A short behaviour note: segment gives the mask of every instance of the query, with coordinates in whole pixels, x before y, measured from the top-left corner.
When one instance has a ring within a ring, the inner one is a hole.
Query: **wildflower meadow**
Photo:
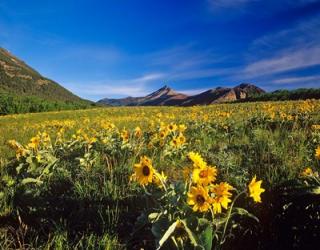
[[[183,107],[109,107],[86,110],[0,116],[0,249],[232,249],[299,249],[311,247],[320,240],[320,176],[320,100],[221,104],[207,106]]]

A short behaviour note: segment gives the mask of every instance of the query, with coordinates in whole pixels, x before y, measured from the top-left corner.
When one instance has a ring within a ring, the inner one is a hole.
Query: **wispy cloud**
[[[175,80],[186,80],[195,79],[210,78],[214,77],[227,75],[236,69],[230,68],[210,68],[208,69],[204,69],[185,71],[181,72],[173,73],[170,75],[170,79]]]
[[[320,30],[320,15],[316,16],[299,22],[290,27],[283,29],[279,31],[266,34],[264,36],[260,37],[253,41],[251,47],[250,52],[255,53],[253,54],[264,52],[262,51],[277,50],[290,47],[298,48],[305,46],[315,45],[319,44],[320,40],[320,33],[316,31]]]
[[[147,65],[152,69],[160,69],[165,73],[163,79],[172,81],[208,78],[229,73],[230,73],[230,69],[223,69],[219,64],[227,60],[228,56],[222,56],[210,49],[197,49],[195,45],[191,44],[187,44],[163,50],[156,51],[139,57],[140,62]]]
[[[197,89],[191,89],[181,90],[177,90],[177,92],[192,96],[192,95],[196,95],[200,93],[204,92],[208,90],[207,88],[201,88]]]
[[[130,80],[131,83],[148,83],[146,82],[162,79],[167,75],[163,73],[152,73],[150,74],[144,75],[140,77],[133,79]]]
[[[141,59],[146,61],[150,64],[156,66],[165,66],[176,69],[176,70],[194,67],[199,67],[205,65],[217,63],[224,59],[225,57],[219,56],[210,49],[200,49],[202,50],[197,49],[195,44],[187,44],[183,45],[177,46],[171,48],[155,51],[142,56]]]
[[[100,46],[92,44],[88,44],[76,45],[65,42],[64,44],[64,48],[61,52],[59,56],[60,60],[78,60],[89,61],[89,62],[93,61],[96,63],[115,63],[122,59],[125,56],[122,51],[115,47],[106,45],[104,46]]]
[[[269,58],[263,59],[257,61],[252,63],[245,67],[244,72],[245,75],[253,77],[256,76],[269,75],[281,72],[292,70],[302,69],[311,66],[320,65],[320,45],[319,47],[301,48],[297,50],[293,49],[284,51],[281,51]]]
[[[277,8],[281,7],[283,8],[288,6],[298,6],[313,3],[319,1],[317,0],[282,0],[281,2],[277,0],[270,0],[266,1],[260,0],[206,0],[211,8],[219,9],[220,8],[241,8],[247,5],[248,5],[259,2],[264,4],[265,5],[272,5]]]
[[[75,93],[81,96],[88,96],[93,99],[97,100],[106,97],[116,97],[139,96],[147,95],[150,91],[150,82],[160,79],[162,79],[164,75],[161,73],[151,73],[136,78],[128,79],[117,79],[113,80],[111,79],[94,82],[70,83],[70,82],[66,84],[66,87],[73,91]]]
[[[271,80],[271,84],[291,84],[304,84],[312,82],[312,83],[319,84],[320,87],[320,75],[315,75],[317,76],[310,76],[294,77],[282,78],[276,79],[272,81]]]
[[[277,77],[278,74],[284,74],[287,72],[301,70],[311,67],[320,65],[320,33],[316,31],[320,30],[320,23],[319,14],[317,16],[294,24],[293,26],[283,29],[279,31],[267,34],[253,41],[247,57],[247,64],[239,74],[241,76],[246,78],[269,77]]]
[[[207,0],[210,6],[210,7],[215,8],[228,8],[241,7],[247,4],[258,1],[260,0]]]

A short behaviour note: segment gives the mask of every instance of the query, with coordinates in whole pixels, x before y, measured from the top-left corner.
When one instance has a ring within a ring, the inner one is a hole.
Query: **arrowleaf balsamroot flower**
[[[222,212],[222,208],[226,209],[228,208],[228,204],[232,201],[231,200],[232,193],[230,192],[233,188],[232,186],[225,182],[221,182],[220,184],[217,184],[212,187],[211,191],[214,195],[214,197],[212,199],[212,203],[214,214],[220,213]]]
[[[199,153],[191,152],[188,155],[189,159],[193,162],[193,166],[196,168],[203,168],[207,166],[207,164],[203,159]]]
[[[208,166],[200,168],[196,168],[193,170],[192,177],[192,181],[200,185],[206,186],[212,183],[216,180],[217,172],[217,171],[216,167],[213,167]]]
[[[36,150],[38,147],[40,143],[40,138],[41,137],[38,136],[34,137],[30,139],[30,143],[28,145],[29,148],[34,149]]]
[[[134,131],[134,136],[138,138],[140,138],[142,135],[142,131],[140,127],[136,127]]]
[[[154,168],[153,168],[151,159],[145,156],[141,157],[141,158],[139,163],[134,165],[134,173],[132,176],[133,180],[134,179],[142,185],[147,185],[153,181],[153,176],[155,172]]]
[[[261,196],[260,198],[261,193],[265,192],[265,189],[261,188],[262,180],[258,181],[256,181],[256,177],[255,175],[248,186],[250,197],[252,197],[255,202],[260,203],[261,203]]]
[[[210,198],[208,194],[208,192],[206,188],[201,186],[196,186],[198,187],[193,186],[188,193],[188,199],[187,201],[188,205],[193,206],[193,211],[205,212],[209,210],[210,206]]]
[[[319,161],[320,159],[320,146],[318,146],[315,151],[315,156]]]
[[[166,181],[168,177],[167,177],[162,170],[161,174],[155,171],[154,172],[153,181],[159,188],[163,188],[163,185]]]
[[[167,131],[169,132],[173,132],[177,130],[177,128],[178,128],[176,124],[172,123],[170,123],[167,127]]]
[[[301,173],[301,176],[305,177],[310,176],[311,176],[315,173],[313,171],[310,167],[306,167]]]

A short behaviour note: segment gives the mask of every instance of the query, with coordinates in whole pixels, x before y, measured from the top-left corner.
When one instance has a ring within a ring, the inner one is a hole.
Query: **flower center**
[[[197,195],[196,199],[197,203],[201,205],[205,202],[205,198],[201,195]]]
[[[149,176],[150,174],[150,168],[148,166],[144,166],[142,170],[143,175],[145,176]]]
[[[207,170],[202,170],[202,172],[201,170],[199,174],[200,178],[205,178],[209,175],[208,174]]]

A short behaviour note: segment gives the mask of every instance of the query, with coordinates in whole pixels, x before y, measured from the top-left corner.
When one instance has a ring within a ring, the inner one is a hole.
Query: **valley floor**
[[[188,249],[195,245],[200,245],[205,249],[240,249],[245,244],[248,249],[307,249],[320,240],[319,226],[320,222],[319,196],[320,180],[318,173],[320,165],[320,100],[230,104],[189,107],[124,107],[14,115],[0,117],[0,248],[73,249],[152,249],[163,244],[163,249],[171,249],[175,245]],[[199,227],[203,227],[204,234],[197,231]]]

